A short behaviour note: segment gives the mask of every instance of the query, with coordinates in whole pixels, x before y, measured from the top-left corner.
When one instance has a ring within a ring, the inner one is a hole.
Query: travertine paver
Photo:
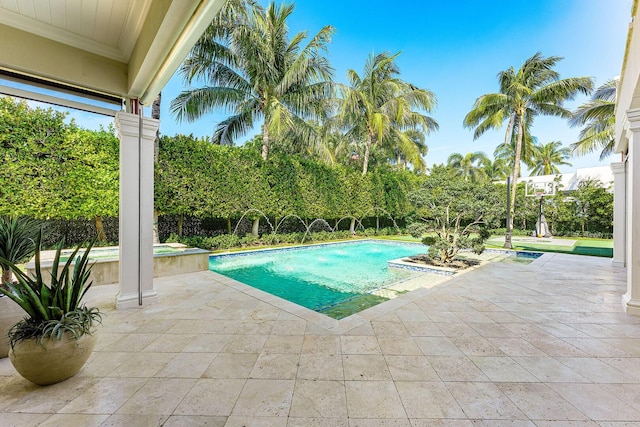
[[[343,427],[504,426],[579,427],[638,425],[640,406],[640,317],[629,316],[621,311],[621,297],[626,290],[624,269],[611,267],[611,259],[547,254],[528,265],[495,262],[451,279],[437,287],[417,290],[340,321],[321,315],[209,271],[156,279],[159,303],[139,310],[116,311],[113,303],[117,286],[95,286],[88,297],[105,312],[97,348],[82,373],[65,382],[49,387],[36,387],[17,375],[7,359],[0,360],[0,425],[167,426],[209,425],[216,426]]]

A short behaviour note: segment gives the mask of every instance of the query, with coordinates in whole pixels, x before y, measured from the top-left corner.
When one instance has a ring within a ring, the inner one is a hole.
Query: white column
[[[154,141],[159,124],[158,120],[144,117],[142,131],[140,136],[140,116],[124,112],[117,112],[115,121],[120,140],[120,199],[119,226],[120,258],[119,291],[116,303],[118,309],[139,307],[139,288],[142,294],[142,304],[146,306],[157,301],[157,294],[153,287],[153,232],[154,174],[153,151]]]
[[[613,187],[614,191],[614,206],[613,229],[613,256],[612,265],[619,267],[623,267],[627,264],[625,263],[626,247],[626,186],[625,163],[621,162],[615,162],[610,165],[613,173],[614,179]]]
[[[640,315],[640,213],[640,168],[640,109],[626,111],[629,123],[629,138],[627,164],[627,212],[627,225],[626,236],[627,246],[626,255],[627,277],[627,292],[623,297],[623,306],[626,313]]]

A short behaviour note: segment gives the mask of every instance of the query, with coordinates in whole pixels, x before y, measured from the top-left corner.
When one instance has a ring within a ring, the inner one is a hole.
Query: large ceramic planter
[[[19,305],[9,298],[7,297],[0,297],[0,358],[7,357],[9,350],[9,345],[8,332],[12,327],[26,316],[26,314]]]
[[[64,381],[79,372],[93,351],[97,338],[95,333],[91,335],[86,334],[76,340],[67,332],[61,341],[46,338],[41,343],[34,339],[19,341],[9,352],[9,357],[15,369],[26,379],[38,385],[47,385]]]

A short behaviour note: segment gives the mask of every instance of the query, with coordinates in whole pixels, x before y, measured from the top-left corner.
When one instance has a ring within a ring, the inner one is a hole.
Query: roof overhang
[[[0,2],[0,71],[10,72],[10,79],[36,82],[40,85],[52,84],[58,87],[106,98],[137,98],[144,104],[150,104],[174,73],[193,45],[205,30],[226,0],[86,0],[71,2],[60,0],[45,2],[38,0],[25,0],[20,2]]]

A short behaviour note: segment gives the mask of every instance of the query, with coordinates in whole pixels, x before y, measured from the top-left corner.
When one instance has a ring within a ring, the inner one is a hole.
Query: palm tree
[[[396,165],[399,169],[405,170],[407,164],[411,165],[414,171],[423,172],[426,170],[426,164],[424,158],[428,153],[428,147],[425,141],[426,139],[425,134],[414,129],[410,129],[402,133],[404,138],[396,140],[393,149]]]
[[[436,105],[436,96],[427,89],[421,89],[398,78],[400,73],[395,61],[399,53],[392,55],[385,52],[376,55],[372,53],[366,61],[362,76],[352,69],[348,70],[347,75],[350,85],[341,87],[343,99],[339,114],[340,120],[344,125],[350,138],[364,142],[363,175],[367,174],[372,146],[387,144],[398,147],[408,147],[415,144],[407,130],[414,130],[426,134],[439,127],[436,121],[417,109],[429,114]]]
[[[601,149],[600,160],[603,160],[614,152],[615,138],[615,110],[617,79],[610,79],[597,89],[593,95],[591,100],[579,106],[569,121],[570,126],[574,127],[579,126],[585,126],[580,132],[578,141],[570,145],[573,155],[581,156]]]
[[[503,161],[509,171],[513,171],[515,162],[515,154],[516,150],[517,136],[514,134],[507,144],[502,143],[497,146],[493,154],[494,158]],[[534,167],[533,156],[537,146],[538,146],[538,141],[537,137],[531,135],[527,125],[524,129],[524,134],[520,160],[529,168]],[[520,168],[518,178],[519,178],[521,174]]]
[[[558,166],[566,165],[571,167],[571,163],[566,161],[572,153],[568,147],[562,147],[561,141],[553,141],[536,147],[533,157],[534,166],[531,170],[531,175],[548,175],[561,173]]]
[[[502,159],[496,157],[493,161],[488,158],[483,162],[482,167],[485,175],[489,181],[493,181],[504,180],[508,174],[509,169],[506,162]],[[500,146],[503,147],[502,143]]]
[[[505,145],[509,144],[514,128],[516,139],[512,177],[513,183],[511,190],[510,217],[513,218],[517,185],[517,179],[519,175],[524,135],[526,126],[532,126],[534,118],[539,115],[550,115],[565,118],[573,117],[571,112],[562,106],[564,101],[573,99],[578,93],[588,94],[592,90],[593,84],[592,78],[583,77],[560,79],[558,72],[553,69],[562,58],[554,56],[546,58],[539,52],[529,58],[517,71],[512,67],[499,73],[498,78],[500,86],[499,92],[483,95],[476,100],[472,109],[464,119],[464,126],[474,128],[474,140],[488,130],[499,128],[507,121],[507,130],[505,136]]]
[[[462,178],[466,181],[478,182],[486,180],[483,165],[489,160],[485,154],[485,153],[479,151],[477,152],[470,152],[463,156],[461,153],[454,153],[449,156],[447,162],[447,166],[455,170],[458,175],[464,177]]]
[[[225,108],[232,111],[232,115],[218,124],[214,133],[214,142],[227,143],[249,131],[257,120],[264,119],[262,127],[262,156],[266,161],[272,140],[294,128],[312,130],[304,120],[316,116],[319,103],[331,93],[330,81],[333,70],[323,54],[335,29],[326,25],[302,47],[308,33],[300,31],[289,40],[286,20],[294,10],[293,4],[284,4],[278,7],[271,3],[264,12],[260,7],[236,8],[235,20],[225,24],[215,21],[191,50],[181,68],[186,83],[204,82],[205,86],[184,91],[171,103],[172,113],[180,120],[193,121],[217,108]]]

